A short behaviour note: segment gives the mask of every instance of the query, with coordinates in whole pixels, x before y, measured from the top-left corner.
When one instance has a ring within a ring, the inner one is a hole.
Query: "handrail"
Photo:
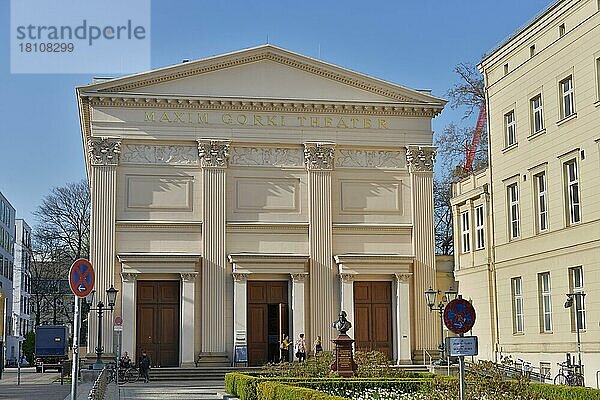
[[[94,384],[88,395],[88,400],[103,400],[105,396],[108,383],[108,366],[105,366],[94,383]]]
[[[423,365],[428,365],[425,362],[426,358],[425,357],[426,354],[429,358],[429,366],[432,367],[433,363],[432,359],[433,359],[432,355],[425,349],[423,349]]]

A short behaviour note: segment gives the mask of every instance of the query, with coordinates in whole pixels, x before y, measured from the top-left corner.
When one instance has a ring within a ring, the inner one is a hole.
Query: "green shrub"
[[[258,400],[349,400],[348,398],[331,395],[314,390],[305,388],[292,386],[277,382],[267,381],[259,383],[257,388]]]
[[[308,380],[300,382],[290,382],[290,384],[294,384],[328,393],[333,395],[357,397],[368,391],[379,391],[384,390],[398,394],[417,393],[415,392],[425,393],[430,390],[432,379],[428,378],[415,379],[413,378],[397,378],[393,379],[387,378],[380,378],[358,379],[353,378],[351,379],[330,379]]]
[[[258,384],[262,379],[260,378],[244,374],[234,372],[232,373],[227,373],[225,377],[226,386],[225,387],[227,393],[234,395],[240,398],[240,400],[257,400],[256,388]]]
[[[330,352],[322,352],[317,356],[309,357],[305,362],[300,362],[270,363],[264,366],[260,372],[260,376],[294,377],[326,377],[330,376],[330,369],[329,367],[333,360],[333,354]]]
[[[527,394],[548,400],[595,400],[600,399],[600,390],[580,387],[571,387],[565,386],[534,383],[528,383],[526,390]]]

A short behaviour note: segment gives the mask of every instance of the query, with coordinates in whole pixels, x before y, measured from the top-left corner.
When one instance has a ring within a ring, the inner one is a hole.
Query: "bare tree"
[[[434,185],[434,214],[436,249],[436,253],[447,255],[453,254],[453,230],[450,200],[452,196],[452,183],[464,177],[463,167],[467,148],[472,142],[475,125],[466,125],[485,102],[485,90],[483,78],[474,64],[462,63],[455,67],[455,72],[459,79],[450,89],[447,94],[451,108],[462,110],[461,124],[451,123],[436,137],[435,142],[437,148],[437,160],[440,165],[436,174]],[[473,171],[487,167],[487,157],[488,143],[487,130],[483,129],[473,163]]]

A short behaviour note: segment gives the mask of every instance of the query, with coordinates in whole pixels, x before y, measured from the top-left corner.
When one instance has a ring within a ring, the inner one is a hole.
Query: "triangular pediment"
[[[362,102],[401,103],[443,106],[445,101],[423,92],[393,84],[270,45],[266,45],[236,52],[115,79],[81,88],[86,92],[109,93],[122,93],[189,97],[194,96],[227,98],[302,99]]]

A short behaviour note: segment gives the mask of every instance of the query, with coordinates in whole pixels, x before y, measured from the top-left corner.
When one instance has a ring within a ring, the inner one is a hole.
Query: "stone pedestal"
[[[353,358],[353,346],[354,340],[347,335],[343,334],[332,340],[335,346],[334,355],[334,359],[329,369],[333,372],[337,372],[341,377],[350,377],[354,376],[357,366]]]

